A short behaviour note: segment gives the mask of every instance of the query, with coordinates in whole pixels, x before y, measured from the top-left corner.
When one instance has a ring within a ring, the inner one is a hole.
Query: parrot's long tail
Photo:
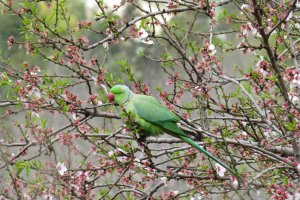
[[[194,141],[188,137],[187,137],[180,135],[179,138],[183,140],[192,146],[197,149],[201,152],[203,153],[210,158],[219,164],[227,170],[231,172],[232,174],[236,176],[236,172],[230,168],[230,167],[223,163],[218,159],[215,157],[210,153],[200,146]]]

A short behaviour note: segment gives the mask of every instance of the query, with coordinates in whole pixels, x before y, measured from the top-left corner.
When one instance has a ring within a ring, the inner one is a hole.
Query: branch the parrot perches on
[[[148,136],[157,136],[165,132],[171,135],[184,141],[200,151],[213,160],[218,163],[233,174],[236,175],[236,172],[229,167],[203,148],[190,138],[188,136],[185,132],[178,127],[176,123],[181,119],[167,108],[162,105],[155,97],[138,94],[134,94],[127,86],[123,85],[115,85],[110,89],[110,93],[108,95],[108,100],[111,102],[116,102],[120,106],[122,106],[127,113],[129,113],[131,119],[140,126],[143,132],[142,135],[147,137]]]

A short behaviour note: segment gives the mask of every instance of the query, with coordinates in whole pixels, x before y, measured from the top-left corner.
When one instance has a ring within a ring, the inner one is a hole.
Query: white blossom
[[[72,117],[74,120],[79,120],[81,118],[75,113],[74,114],[73,112]]]
[[[102,44],[104,48],[108,50],[109,48],[109,43],[107,42],[105,42]]]
[[[97,106],[99,106],[103,105],[103,102],[102,101],[98,101],[97,104]]]
[[[190,200],[201,200],[202,198],[202,196],[200,195],[196,197],[191,197]]]
[[[293,16],[293,12],[291,11],[285,21],[289,21]]]
[[[56,168],[58,172],[62,177],[67,170],[68,170],[64,163],[59,162],[56,166]]]
[[[269,130],[264,132],[263,133],[263,134],[266,139],[273,138],[271,135]]]
[[[175,196],[180,192],[176,190],[177,191],[171,191],[172,195]]]
[[[23,194],[23,199],[26,200],[31,200],[32,198],[26,193]]]
[[[37,68],[37,72],[34,72],[35,71],[31,71],[30,74],[31,75],[36,76],[38,74],[36,73],[38,72],[42,72],[40,71],[42,70],[38,69]]]
[[[212,44],[210,44],[208,48],[208,50],[210,50],[209,56],[210,54],[211,56],[215,54],[217,51],[215,50],[215,46]]]
[[[251,23],[250,22],[248,23],[247,24],[243,31],[243,35],[248,36],[252,35],[256,35],[258,31],[257,30],[257,29],[253,27]]]
[[[259,72],[263,75],[264,78],[268,73],[268,72],[261,68],[259,68]]]
[[[115,152],[113,151],[109,151],[108,154],[109,157],[112,157],[113,156]]]
[[[49,98],[47,99],[49,104],[51,104],[51,105],[55,103],[55,99],[51,98]]]
[[[127,152],[120,148],[117,148],[116,150],[123,153],[123,154],[127,154]]]
[[[293,200],[293,196],[291,194],[287,194],[287,198],[284,199],[286,200]]]
[[[31,96],[37,98],[41,98],[41,94],[40,90],[36,87],[33,87],[29,92],[29,94],[28,92],[29,96]]]
[[[215,165],[217,172],[220,177],[223,177],[225,173],[226,169],[218,163],[215,164]]]
[[[296,87],[300,88],[300,74],[295,74],[291,83],[290,86],[291,89]]]
[[[249,5],[247,4],[242,4],[241,7],[242,10],[247,10],[249,7]],[[243,11],[241,11],[240,14],[243,14]]]
[[[249,8],[249,5],[247,4],[242,4],[241,7],[242,10]]]
[[[80,171],[75,173],[70,177],[73,179],[75,179],[81,176],[83,173],[84,172]]]
[[[39,114],[33,111],[31,114],[32,118],[33,116],[39,118],[40,118]]]
[[[127,161],[128,160],[126,156],[118,156],[117,159],[117,161],[122,162],[122,163]]]
[[[124,127],[121,132],[121,134],[126,134],[126,129]]]
[[[246,136],[248,135],[247,132],[243,131],[241,131],[241,135]]]
[[[150,40],[148,36],[149,36],[148,32],[146,30],[142,29],[142,30],[138,32],[138,38],[136,38],[136,41],[139,42],[146,44],[154,44],[154,41]]]
[[[256,191],[257,196],[261,196],[261,191],[259,190]]]
[[[99,85],[104,89],[105,92],[108,96],[108,91],[105,85],[103,84]]]
[[[138,32],[139,36],[139,38],[143,40],[144,39],[146,39],[149,35],[147,31],[143,29],[142,30]]]
[[[300,193],[299,192],[295,192],[294,197],[295,200],[300,200]]]
[[[79,186],[75,184],[71,184],[71,186],[74,190],[75,188],[75,191],[79,191],[80,187]]]
[[[289,94],[288,95],[289,98],[293,104],[299,104],[299,97],[295,95]]]
[[[44,199],[49,200],[53,200],[53,196],[49,194],[45,195],[44,194]]]
[[[198,131],[203,131],[203,128],[199,126],[197,128]]]
[[[91,78],[93,81],[95,86],[96,84],[97,86],[97,78],[94,76],[92,76]]]
[[[162,177],[161,180],[163,184],[164,182],[164,186],[167,187],[168,184],[167,183],[168,179],[167,181],[167,177]]]
[[[262,37],[258,31],[257,32],[255,36],[257,38],[261,38]],[[275,31],[274,31],[270,34],[272,35]]]
[[[190,200],[201,200],[202,199],[202,195],[204,195],[200,192],[201,193],[193,194],[195,195],[191,197]]]
[[[237,178],[235,177],[231,177],[231,186],[235,189],[237,189],[239,184]]]
[[[116,148],[118,149],[115,149],[111,151],[108,152],[108,156],[111,157],[114,155],[119,155],[118,152],[123,152],[121,153],[126,154],[128,153],[120,148]],[[126,162],[128,160],[126,156],[117,156],[117,160],[120,162]]]
[[[278,133],[275,131],[273,131],[269,129],[265,129],[265,131],[263,133],[264,135],[267,139],[270,138],[278,137]]]

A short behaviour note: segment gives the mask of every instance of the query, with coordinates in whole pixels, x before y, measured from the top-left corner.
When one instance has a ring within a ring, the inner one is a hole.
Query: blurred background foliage
[[[156,88],[162,88],[168,90],[166,86],[167,75],[155,60],[168,56],[176,56],[177,52],[170,47],[170,55],[166,55],[160,45],[150,45],[137,42],[133,40],[124,40],[115,45],[111,43],[107,49],[99,46],[90,51],[84,52],[87,60],[93,57],[97,57],[101,63],[105,61],[104,66],[108,73],[107,77],[113,77],[116,82],[121,83],[132,84],[124,72],[124,63],[131,68],[135,78],[149,85],[153,95],[157,94]],[[57,67],[38,54],[29,54],[25,48],[19,48],[18,45],[14,45],[9,49],[6,43],[7,37],[14,36],[15,41],[25,41],[34,35],[29,32],[24,32],[22,27],[26,26],[26,20],[21,21],[18,17],[5,14],[0,17],[1,26],[6,28],[1,29],[0,34],[0,48],[2,51],[2,56],[7,63],[10,63],[17,67],[22,67],[23,63],[27,62],[31,65],[39,66],[43,72],[51,74],[65,74],[66,68]],[[87,2],[83,0],[75,1],[59,1],[60,5],[56,5],[54,0],[50,3],[46,2],[42,2],[36,3],[37,7],[36,10],[41,17],[46,19],[49,25],[54,27],[56,7],[62,6],[59,10],[65,10],[70,16],[59,16],[66,17],[70,20],[68,26],[62,20],[58,20],[58,24],[57,28],[62,35],[71,33],[67,28],[72,29],[76,28],[77,24],[82,21],[91,21],[93,24],[93,30],[104,30],[108,24],[102,24],[95,20],[95,14],[97,17],[97,6],[93,7],[87,6]],[[202,44],[202,37],[186,35],[186,30],[189,26],[191,22],[190,18],[194,18],[194,32],[200,35],[207,34],[209,27],[209,18],[205,15],[200,13],[195,16],[193,12],[183,12],[169,18],[169,23],[176,34],[176,37],[196,47]],[[240,42],[234,33],[230,34],[220,34],[212,39],[218,50],[218,54],[222,54],[222,60],[224,68],[226,72],[236,74],[236,68],[243,69],[247,69],[255,65],[253,55],[241,56],[242,51],[223,51],[224,45],[228,48]],[[225,33],[233,28],[238,29],[240,27],[230,27],[234,25],[226,23],[226,17],[231,16],[239,15],[240,11],[231,4],[217,8],[216,15],[217,23],[214,32]],[[141,13],[134,7],[126,6],[118,12],[126,22]],[[91,43],[101,40],[107,36],[96,34],[92,31],[87,29],[83,29],[76,34],[85,35]],[[46,55],[56,54],[58,53],[48,48],[43,49]],[[80,95],[84,87],[79,86],[73,89],[74,92]],[[2,86],[1,98],[6,100],[6,88]],[[57,125],[64,123],[61,121],[57,124],[56,119],[49,119],[49,122]],[[165,36],[163,32],[158,28],[158,34]],[[107,52],[106,60],[102,62],[103,56]],[[160,41],[165,46],[170,45],[166,42]],[[148,28],[144,24],[140,23],[143,28]],[[115,14],[110,17],[117,17]],[[154,40],[155,43],[159,42]]]
[[[108,50],[108,59],[105,68],[110,72],[114,74],[114,77],[119,77],[121,74],[120,67],[117,63],[121,60],[127,60],[137,78],[148,84],[154,89],[159,85],[164,87],[165,83],[162,71],[156,62],[150,60],[141,55],[141,51],[154,58],[161,56],[163,52],[158,45],[149,45],[135,42],[131,40],[122,42],[115,45],[110,45]],[[2,28],[0,34],[0,47],[3,59],[8,59],[16,66],[20,65],[26,61],[39,66],[50,72],[57,68],[51,67],[52,63],[46,61],[39,56],[28,55],[24,49],[19,50],[17,45],[13,45],[11,49],[8,49],[6,41],[9,36],[13,35],[16,41],[25,40],[28,35],[20,33],[21,27],[25,25],[18,18],[10,15],[1,15],[0,21]],[[74,28],[79,21],[89,20],[93,21],[93,27],[96,31],[102,29],[104,25],[96,22],[93,14],[97,12],[96,8],[86,6],[86,1],[80,0],[75,1],[66,1],[65,8],[69,10],[70,16],[70,27]],[[224,65],[230,72],[235,65],[246,69],[253,65],[253,55],[245,56],[239,56],[242,52],[234,51],[229,51],[225,54],[223,51]],[[217,12],[217,24],[215,32],[225,32],[232,29],[226,21],[225,17],[228,15],[238,15],[240,11],[231,4],[218,8]],[[174,24],[174,28],[178,38],[186,39],[185,33],[190,17],[194,17],[192,13],[186,12],[174,16],[170,21]],[[54,24],[55,20],[54,15],[56,6],[54,1],[51,3],[37,2],[39,15],[48,19],[49,24]],[[205,33],[209,28],[209,18],[205,15],[201,15],[195,22],[194,31],[200,33]],[[226,41],[228,46],[238,42],[234,34],[221,34],[218,36],[214,37],[214,44],[222,44],[218,40]],[[126,21],[139,14],[139,11],[132,7],[127,6],[122,12],[122,16]],[[92,51],[87,52],[89,58],[94,56],[101,57],[104,53],[105,49],[101,47],[96,48]],[[85,29],[87,38],[92,42],[100,40],[99,35]],[[191,44],[194,39],[200,42],[199,38],[193,38],[194,36],[189,38]],[[58,26],[63,31],[65,23]],[[222,46],[217,47],[222,49]],[[186,16],[190,14],[192,16]]]

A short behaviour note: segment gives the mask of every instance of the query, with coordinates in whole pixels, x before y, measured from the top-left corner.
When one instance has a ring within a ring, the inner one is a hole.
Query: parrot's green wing
[[[181,119],[165,107],[155,98],[151,96],[141,95],[135,95],[135,98],[132,99],[132,102],[136,110],[142,118],[143,118],[148,121],[149,120],[154,122],[157,121],[170,121],[177,122]]]
[[[171,135],[178,137],[179,135],[186,136],[186,134],[178,127],[176,123],[181,119],[161,104],[158,100],[153,97],[149,96],[141,95],[137,95],[136,97],[132,99],[131,103],[132,103],[139,117],[153,124],[161,127],[168,131]]]

